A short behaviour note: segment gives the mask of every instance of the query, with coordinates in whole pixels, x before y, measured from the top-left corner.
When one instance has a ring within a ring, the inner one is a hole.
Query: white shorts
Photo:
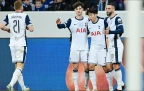
[[[74,63],[78,63],[79,61],[83,62],[87,62],[88,60],[88,50],[71,50],[70,53],[70,62]]]
[[[27,51],[27,47],[23,46],[10,46],[11,53],[12,59],[12,63],[22,62],[23,64],[25,61]]]
[[[106,49],[103,50],[90,50],[89,54],[88,63],[90,64],[94,64],[102,66],[105,66],[106,64],[106,52],[107,54]]]
[[[121,63],[122,62],[123,52],[123,47],[119,47],[117,48],[108,48],[108,50],[106,62],[117,63]]]

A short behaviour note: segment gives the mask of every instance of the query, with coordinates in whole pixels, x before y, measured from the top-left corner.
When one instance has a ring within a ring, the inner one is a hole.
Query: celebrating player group
[[[122,80],[122,73],[120,67],[120,63],[122,62],[123,48],[124,50],[123,45],[120,38],[124,31],[122,20],[116,13],[115,15],[115,8],[114,4],[111,3],[107,4],[106,9],[106,13],[108,17],[104,18],[100,18],[98,15],[98,11],[97,8],[92,8],[87,10],[86,13],[87,14],[89,18],[83,16],[82,14],[84,6],[82,2],[77,2],[73,5],[76,16],[73,18],[68,19],[66,23],[61,23],[61,20],[58,18],[56,22],[59,29],[64,28],[68,28],[71,34],[71,42],[70,57],[70,61],[73,65],[73,75],[72,75],[75,88],[75,91],[79,91],[78,84],[78,66],[79,60],[84,63],[85,73],[85,83],[84,88],[88,91],[90,90],[88,84],[89,78],[92,83],[93,89],[92,91],[98,91],[97,87],[95,70],[95,66],[99,65],[102,66],[104,71],[105,71],[107,80],[109,85],[109,91],[113,91],[113,83],[112,79],[113,77],[116,79],[117,83],[117,89],[114,90],[117,91],[122,91],[125,87],[124,83]],[[88,53],[88,36],[90,33],[91,39],[90,49]],[[88,54],[90,55],[88,57],[87,53]]]
[[[79,91],[78,82],[78,75],[79,60],[83,63],[84,67],[85,75],[85,84],[84,86],[87,91],[90,91],[88,84],[89,79],[91,82],[93,87],[93,91],[97,91],[97,85],[96,80],[97,78],[95,72],[95,66],[100,65],[103,69],[106,74],[106,76],[109,86],[109,91],[113,91],[113,83],[112,79],[113,77],[116,79],[117,83],[117,87],[116,91],[121,91],[125,88],[125,84],[122,80],[122,73],[120,67],[120,63],[122,62],[123,48],[124,50],[123,45],[120,38],[124,31],[122,20],[116,13],[115,15],[115,8],[114,4],[109,3],[106,7],[106,13],[108,17],[104,18],[99,17],[97,8],[91,8],[86,11],[87,16],[89,17],[85,17],[82,15],[84,6],[82,2],[76,2],[73,6],[76,15],[74,18],[70,18],[65,22],[63,24],[59,18],[56,21],[57,26],[59,29],[64,28],[68,28],[71,34],[71,37],[70,61],[73,65],[73,72],[72,76],[74,84],[75,89],[73,90],[78,91]],[[18,0],[14,4],[15,13],[10,14],[6,15],[6,17],[2,23],[0,25],[0,29],[1,29],[10,33],[10,47],[12,59],[12,61],[15,65],[15,70],[13,74],[12,78],[9,84],[6,86],[8,91],[14,91],[13,87],[17,81],[18,81],[23,91],[28,91],[31,89],[27,87],[26,87],[24,83],[22,72],[24,66],[27,49],[26,36],[25,31],[26,33],[26,29],[30,31],[31,32],[33,32],[34,28],[30,20],[28,15],[23,13],[23,7],[22,2]],[[91,41],[90,48],[89,50],[88,43],[88,35],[92,36],[91,37]],[[5,27],[9,24],[10,28]]]

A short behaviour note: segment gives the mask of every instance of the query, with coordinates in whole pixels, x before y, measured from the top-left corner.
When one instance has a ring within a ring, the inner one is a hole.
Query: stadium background
[[[50,12],[53,14],[48,13],[42,14],[41,15],[42,18],[38,18],[40,14],[36,13],[29,13],[30,16],[32,21],[35,26],[35,32],[33,33],[27,33],[28,37],[28,50],[25,67],[23,71],[23,72],[25,83],[28,86],[33,90],[68,90],[67,84],[66,83],[67,77],[66,75],[67,69],[69,65],[69,58],[70,44],[68,36],[69,38],[69,33],[66,28],[66,31],[60,30],[57,29],[55,23],[56,18],[58,17],[62,18],[62,21],[66,21],[69,17],[73,17],[74,16],[74,12],[62,12],[64,13],[58,12],[54,13]],[[8,84],[10,80],[14,70],[14,67],[11,62],[11,58],[10,51],[8,46],[9,42],[9,35],[6,33],[1,31],[0,34],[0,45],[1,43],[0,50],[0,90],[5,90],[6,85]],[[124,22],[124,26],[126,27],[126,21],[126,17],[125,16],[126,12],[117,12],[122,18]],[[125,82],[125,70],[122,64],[121,66],[123,74],[124,73],[123,79]],[[8,12],[6,13],[2,13],[1,18],[0,16],[0,21],[2,21],[4,17]],[[100,12],[100,16],[105,16],[105,12]],[[15,89],[20,89],[19,85],[15,85]],[[126,33],[122,36],[126,38]],[[143,83],[144,81],[144,72],[143,74]],[[104,83],[100,85],[103,86]],[[125,31],[127,30],[126,29],[125,27]],[[89,41],[90,43],[90,38]],[[102,73],[104,76],[103,72]]]

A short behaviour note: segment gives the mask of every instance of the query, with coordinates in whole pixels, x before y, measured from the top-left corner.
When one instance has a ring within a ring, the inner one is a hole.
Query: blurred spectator
[[[116,10],[125,10],[124,1],[125,0],[115,0]]]
[[[30,0],[22,0],[23,2],[24,11],[32,11],[32,8],[30,4]]]
[[[12,9],[12,5],[11,5],[9,0],[0,0],[0,11],[11,11]]]
[[[55,10],[59,11],[64,10],[65,6],[65,2],[64,4],[63,0],[54,0],[54,3],[52,5],[50,10],[56,11]]]
[[[35,3],[35,11],[45,11],[45,8],[43,4],[42,6],[42,1],[40,0],[36,0]]]
[[[43,5],[46,9],[50,9],[51,7],[54,2],[54,0],[41,0],[43,1]]]
[[[100,11],[106,10],[105,9],[105,8],[108,2],[108,0],[99,0],[98,9]]]
[[[83,2],[84,6],[84,10],[88,9],[86,8],[90,8],[97,5],[91,4],[94,3],[93,0],[80,0],[80,2]],[[96,0],[95,1],[96,3]]]
[[[69,11],[73,10],[73,9],[72,5],[76,2],[79,1],[84,3],[84,10],[88,9],[86,8],[99,7],[97,8],[101,11],[106,9],[105,8],[108,2],[109,3],[114,3],[116,7],[116,10],[125,10],[125,5],[124,1],[126,0],[22,0],[23,1],[24,11],[47,11],[45,10],[52,11]],[[13,7],[13,5],[16,0],[0,0],[0,11],[9,11],[14,10]],[[35,2],[37,1],[37,3]],[[144,6],[144,3],[143,4]]]

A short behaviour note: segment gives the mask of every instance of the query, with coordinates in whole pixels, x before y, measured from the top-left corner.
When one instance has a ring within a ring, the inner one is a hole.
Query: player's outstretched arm
[[[109,34],[120,34],[124,33],[124,27],[123,29],[122,19],[119,17],[117,17],[115,21],[116,28],[117,29],[113,31],[111,30],[110,29]]]
[[[59,29],[64,28],[66,28],[66,25],[65,24],[61,24],[61,20],[58,18],[56,21],[57,26]]]
[[[57,27],[60,29],[65,28],[69,28],[71,24],[71,19],[68,19],[67,22],[63,23],[60,22],[62,21],[58,18],[56,21]]]
[[[113,30],[109,30],[109,34],[119,34],[124,33],[124,31],[123,26],[120,26],[116,29],[118,30],[111,31]]]
[[[119,34],[124,33],[124,31],[123,26],[120,26],[116,29],[118,30],[111,30],[107,29],[102,32],[105,34]]]

